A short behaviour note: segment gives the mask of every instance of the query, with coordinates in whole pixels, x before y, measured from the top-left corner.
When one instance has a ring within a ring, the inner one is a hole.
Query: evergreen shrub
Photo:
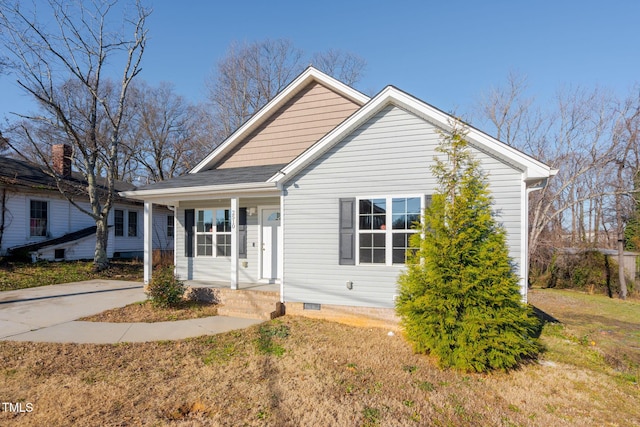
[[[396,308],[406,335],[416,352],[434,355],[442,367],[450,367],[466,371],[484,372],[494,370],[510,370],[525,360],[535,357],[541,349],[538,339],[540,324],[530,308],[522,302],[518,278],[514,273],[506,242],[506,231],[496,220],[486,177],[468,150],[464,129],[456,124],[451,134],[443,134],[438,151],[447,156],[447,163],[438,159],[432,169],[439,183],[439,188],[423,217],[421,233],[415,233],[412,246],[418,248],[408,261],[406,269],[399,277],[399,295]]]
[[[181,303],[185,290],[184,283],[175,277],[172,266],[166,266],[154,271],[151,282],[148,286],[146,292],[154,306],[166,308],[169,307],[176,307]]]

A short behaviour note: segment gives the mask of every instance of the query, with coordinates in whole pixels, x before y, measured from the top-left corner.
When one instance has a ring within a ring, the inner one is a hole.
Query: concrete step
[[[231,307],[220,306],[218,309],[218,315],[223,316],[244,318],[248,319],[271,320],[271,313],[259,312],[255,310],[238,310]]]
[[[220,305],[218,309],[219,315],[254,319],[269,320],[284,314],[284,309],[279,300],[279,296],[278,292],[267,292],[220,289]]]

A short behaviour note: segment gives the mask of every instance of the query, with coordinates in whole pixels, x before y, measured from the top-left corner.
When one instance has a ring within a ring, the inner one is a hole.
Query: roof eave
[[[276,182],[280,184],[306,167],[328,149],[348,135],[386,106],[392,104],[409,111],[430,122],[449,131],[451,130],[450,115],[403,92],[392,86],[387,86],[359,110],[327,134],[321,139],[280,171],[270,178],[267,182]],[[520,166],[525,173],[525,180],[539,180],[555,175],[556,171],[543,163],[517,150],[470,126],[467,137],[508,160]]]
[[[162,200],[160,201],[173,200],[192,200],[205,198],[209,198],[217,196],[253,193],[258,194],[264,193],[266,194],[273,193],[278,191],[277,184],[269,182],[263,182],[259,183],[245,183],[226,185],[216,185],[196,186],[166,189],[136,190],[118,193],[123,197],[140,200],[149,201]]]

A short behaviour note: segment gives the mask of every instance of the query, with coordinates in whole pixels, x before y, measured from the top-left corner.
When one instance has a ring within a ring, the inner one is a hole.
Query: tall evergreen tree
[[[442,135],[438,151],[447,157],[447,161],[437,159],[432,171],[439,181],[439,190],[426,210],[422,223],[422,232],[414,235],[413,247],[419,248],[411,257],[406,270],[399,278],[400,292],[396,307],[407,337],[416,352],[432,354],[437,357],[441,366],[480,372],[498,369],[507,370],[516,366],[525,359],[534,357],[541,347],[535,337],[540,324],[521,299],[518,280],[508,253],[505,229],[496,222],[486,176],[468,149],[465,129],[456,123],[451,133]]]

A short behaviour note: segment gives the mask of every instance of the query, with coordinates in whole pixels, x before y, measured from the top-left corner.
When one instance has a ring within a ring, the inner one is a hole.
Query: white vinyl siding
[[[16,191],[7,187],[5,210],[5,228],[2,238],[0,254],[4,255],[9,248],[42,241],[46,237],[30,237],[30,200],[46,201],[48,210],[47,239],[60,237],[66,234],[94,226],[95,222],[90,216],[79,210],[60,195],[54,192],[40,192]],[[95,251],[95,236],[89,237],[55,247],[47,247],[38,251],[38,257],[53,261],[55,249],[65,249],[65,259],[69,260],[84,259],[92,259]],[[110,227],[107,256],[112,257],[114,252],[143,252],[141,231],[137,238],[121,237],[115,237],[114,227]],[[169,249],[173,247],[172,239],[167,240],[163,233],[154,236],[154,248]],[[157,207],[154,219],[163,220],[162,228],[166,230],[166,209]],[[115,209],[126,210],[134,207],[130,205],[117,204]],[[89,202],[78,202],[83,209],[90,210]],[[113,225],[113,209],[108,224]]]
[[[189,258],[185,258],[185,209],[228,209],[229,201],[224,199],[216,203],[212,203],[207,206],[203,206],[202,202],[183,202],[176,210],[175,247],[177,258],[176,273],[181,280],[195,280],[229,282],[230,278],[230,257],[200,257],[196,256]],[[238,271],[240,284],[258,282],[260,278],[259,259],[261,253],[260,246],[259,206],[274,205],[279,205],[279,198],[240,198],[240,208],[247,208],[246,241],[246,258],[241,258]]]
[[[339,198],[365,198],[371,195],[391,196],[400,195],[425,195],[434,193],[437,183],[430,170],[440,138],[433,125],[420,118],[397,107],[388,106],[285,184],[284,276],[286,301],[359,306],[392,307],[397,289],[396,280],[404,265],[339,265]],[[520,229],[521,173],[509,165],[476,149],[471,148],[483,169],[489,173],[490,190],[493,194],[499,221],[506,227],[511,255],[516,263],[520,263]],[[353,282],[353,289],[347,289],[346,282]]]

